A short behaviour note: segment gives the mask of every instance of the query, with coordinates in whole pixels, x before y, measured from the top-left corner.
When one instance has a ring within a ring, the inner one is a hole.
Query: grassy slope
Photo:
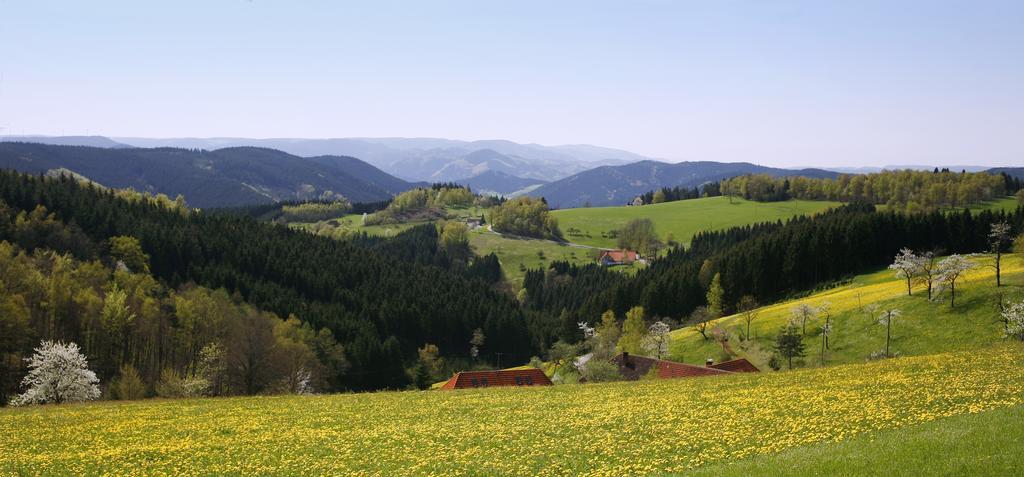
[[[922,424],[868,434],[837,443],[823,443],[795,448],[776,454],[761,456],[698,468],[686,475],[697,476],[736,477],[758,475],[791,476],[822,475],[897,476],[945,475],[1004,476],[1024,474],[1024,428],[1020,425],[1024,420],[1024,406],[1016,406],[976,414],[956,416]]]
[[[1004,302],[1024,300],[1024,256],[1010,253],[1003,258],[1003,287],[995,288],[993,269],[983,266],[968,273],[959,285],[956,308],[950,308],[948,298],[941,301],[928,301],[925,290],[915,286],[913,296],[907,297],[905,283],[888,270],[855,277],[851,283],[802,298],[762,307],[751,327],[751,333],[761,348],[770,349],[779,330],[790,319],[792,307],[800,303],[818,306],[825,302],[831,303],[834,330],[830,338],[830,349],[825,356],[826,364],[861,362],[872,352],[884,348],[885,328],[867,315],[864,306],[873,303],[899,308],[904,314],[893,323],[891,349],[909,356],[985,347],[1000,340],[1002,328],[993,304],[1001,293]],[[686,362],[701,363],[708,357],[722,359],[722,347],[711,340],[705,340],[694,330],[686,328],[673,331],[672,358]],[[804,360],[807,365],[819,366],[821,342],[819,328],[825,319],[817,318],[808,323],[805,341],[808,356]],[[720,319],[717,324],[726,329],[738,333],[744,323],[737,314]],[[978,256],[975,260],[979,265],[991,263],[990,256]],[[739,343],[732,339],[730,347],[738,352]]]
[[[292,396],[99,403],[0,410],[0,473],[124,474],[134,470],[157,474],[310,474],[639,475],[667,473],[772,454],[817,443],[834,442],[954,416],[1024,405],[1024,369],[1018,363],[1024,347],[1017,342],[985,351],[887,360],[882,362],[797,371],[703,378],[526,388],[499,388],[445,392],[394,392],[321,396]],[[1018,445],[1017,432],[992,437],[1000,445]],[[1002,462],[975,455],[975,464],[982,468]],[[944,440],[961,437],[951,432]]]
[[[676,241],[687,244],[695,233],[704,230],[712,230],[789,218],[798,215],[820,212],[840,204],[836,202],[818,201],[792,201],[764,203],[735,199],[731,205],[727,197],[714,197],[632,207],[612,207],[565,209],[554,212],[562,231],[567,234],[570,227],[584,231],[583,236],[566,236],[570,241],[593,246],[611,248],[616,246],[616,239],[601,237],[602,233],[620,229],[631,219],[648,218],[654,222],[656,231],[665,242],[671,233]]]
[[[493,252],[497,254],[508,282],[516,288],[520,287],[525,273],[521,268],[537,268],[557,260],[563,260],[579,264],[591,263],[593,260],[590,249],[572,247],[544,240],[529,240],[504,237],[484,230],[479,230],[470,233],[470,245],[476,254],[485,255]],[[358,232],[364,232],[370,235],[390,237],[414,226],[429,223],[425,221],[369,226],[363,226],[361,214],[351,214],[338,219],[343,228]],[[486,213],[485,209],[475,208],[449,209],[448,213],[455,218],[462,219],[469,216],[478,217]],[[292,227],[308,229],[317,225],[309,223],[291,223]],[[616,267],[616,269],[630,271],[632,267]],[[543,251],[544,259],[537,253]]]
[[[582,264],[593,263],[592,250],[584,248],[574,247],[545,240],[515,239],[502,236],[483,230],[479,230],[470,233],[470,244],[474,252],[479,255],[485,255],[493,252],[498,256],[507,280],[517,289],[521,285],[525,272],[522,268],[532,269],[545,266],[553,261],[565,260],[571,263]],[[544,256],[542,260],[538,252],[542,252]],[[629,267],[615,267],[619,269],[629,269]]]

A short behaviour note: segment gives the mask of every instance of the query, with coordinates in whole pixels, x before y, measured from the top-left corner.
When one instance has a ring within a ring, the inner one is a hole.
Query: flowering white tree
[[[912,281],[920,272],[921,265],[920,261],[920,257],[914,254],[912,250],[908,248],[903,248],[895,257],[894,261],[888,268],[894,270],[897,278],[904,279],[907,285],[907,290],[908,296],[912,295]]]
[[[901,315],[901,310],[892,308],[894,309],[885,309],[881,314],[879,318],[878,323],[886,327],[886,334],[885,357],[890,357],[891,355],[889,351],[890,347],[891,333],[891,326],[896,319]]]
[[[669,325],[661,321],[657,321],[649,327],[647,335],[643,338],[642,347],[650,353],[655,354],[657,359],[660,359],[667,354],[671,338]]]
[[[940,283],[939,293],[948,288],[950,292],[951,301],[950,302],[952,308],[955,304],[955,291],[956,283],[961,276],[966,272],[974,268],[974,264],[966,257],[958,254],[953,254],[938,263],[937,270],[938,271],[936,281]]]
[[[68,343],[44,341],[35,350],[33,356],[26,359],[30,371],[21,384],[29,389],[11,401],[13,405],[77,402],[93,400],[101,396],[98,386],[99,380],[93,371],[89,370],[87,360],[76,343]]]
[[[995,271],[997,287],[1001,286],[1001,258],[1005,245],[1011,242],[1012,236],[1011,237],[1012,228],[1009,223],[1005,221],[991,224],[991,230],[988,236],[991,248],[989,249],[993,255],[993,264],[991,265]]]
[[[1005,324],[1004,337],[1008,338],[1013,337],[1017,337],[1024,342],[1024,301],[1006,307],[1002,312],[1002,316]]]
[[[792,321],[798,321],[801,325],[801,333],[806,335],[806,325],[807,321],[813,318],[817,313],[817,309],[814,307],[805,303],[802,303],[791,308],[791,313]]]

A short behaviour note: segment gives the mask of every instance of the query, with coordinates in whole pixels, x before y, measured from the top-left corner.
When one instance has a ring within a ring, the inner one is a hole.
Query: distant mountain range
[[[598,167],[544,185],[533,190],[528,195],[545,198],[553,208],[570,208],[586,206],[600,206],[623,205],[642,193],[663,187],[694,187],[706,183],[740,175],[762,173],[778,176],[803,176],[819,178],[837,177],[839,173],[818,169],[806,169],[794,170],[774,168],[747,163],[725,163],[705,161],[693,162],[683,162],[675,164],[648,160],[624,165]]]
[[[166,139],[89,136],[0,136],[0,166],[39,174],[63,168],[110,187],[132,187],[139,190],[185,196],[191,205],[204,208],[284,200],[311,199],[340,194],[353,201],[383,201],[396,193],[432,182],[458,182],[483,193],[542,196],[555,208],[620,205],[645,192],[662,187],[694,186],[743,174],[762,173],[780,176],[834,177],[842,173],[871,173],[884,168],[866,167],[827,169],[780,169],[747,163],[695,162],[669,163],[654,161],[626,151],[586,145],[545,146],[500,140],[468,141],[428,138],[258,139],[232,138],[178,138]],[[952,170],[1003,172],[1024,178],[1024,169],[956,166]],[[884,169],[929,169],[934,166],[888,166]],[[64,147],[14,143],[5,141],[27,141],[60,145]],[[67,145],[90,146],[78,149]]]
[[[172,148],[108,148],[0,142],[0,168],[8,168],[31,173],[43,173],[59,169],[69,170],[107,187],[126,188],[171,196],[183,195],[191,206],[204,208],[242,205],[287,200],[301,200],[329,198],[339,194],[354,202],[364,202],[385,200],[416,185],[391,176],[362,161],[351,157],[325,156],[303,158],[273,149],[250,147],[236,147],[207,151]]]
[[[466,179],[490,171],[498,171],[519,178],[550,180],[561,178],[596,166],[621,164],[643,160],[648,158],[627,151],[586,145],[545,146],[534,144],[521,144],[504,140],[461,141],[435,138],[353,138],[307,139],[283,138],[273,139],[223,138],[171,138],[167,139],[120,137],[113,141],[140,147],[176,147],[210,149],[243,146],[256,146],[276,149],[300,156],[337,155],[357,157],[395,176],[411,181],[445,182]]]
[[[621,150],[588,145],[545,146],[536,144],[521,144],[505,140],[462,141],[436,138],[339,138],[317,139],[285,138],[262,139],[242,138],[160,138],[81,136],[7,136],[0,140],[19,140],[49,144],[76,145],[117,148],[132,147],[152,148],[165,147],[212,150],[236,147],[260,147],[280,150],[300,157],[333,156],[356,157],[392,175],[411,182],[462,182],[492,171],[502,174],[484,176],[475,183],[488,183],[488,191],[509,193],[547,181],[556,180],[600,165],[618,165],[649,159],[641,155]],[[521,187],[524,178],[532,182]]]
[[[466,179],[456,180],[457,183],[468,186],[477,193],[502,195],[508,196],[533,186],[539,186],[548,182],[546,180],[522,178],[514,176],[500,171],[489,170],[482,173]]]

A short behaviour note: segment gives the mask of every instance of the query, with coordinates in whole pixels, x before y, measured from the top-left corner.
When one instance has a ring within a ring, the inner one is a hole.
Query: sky
[[[668,160],[746,161],[775,166],[855,167],[900,164],[963,165],[1024,165],[1024,1],[643,1],[385,1],[335,2],[242,0],[143,2],[0,0],[0,134],[93,135],[160,137],[439,137],[455,139],[506,139],[525,143],[602,145]]]

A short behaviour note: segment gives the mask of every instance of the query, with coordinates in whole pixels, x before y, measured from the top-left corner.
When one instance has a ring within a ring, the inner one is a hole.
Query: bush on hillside
[[[491,214],[491,223],[495,231],[528,237],[555,239],[561,239],[562,235],[558,227],[557,220],[550,212],[548,205],[544,200],[530,197],[521,197],[507,201],[503,204],[492,209]]]

